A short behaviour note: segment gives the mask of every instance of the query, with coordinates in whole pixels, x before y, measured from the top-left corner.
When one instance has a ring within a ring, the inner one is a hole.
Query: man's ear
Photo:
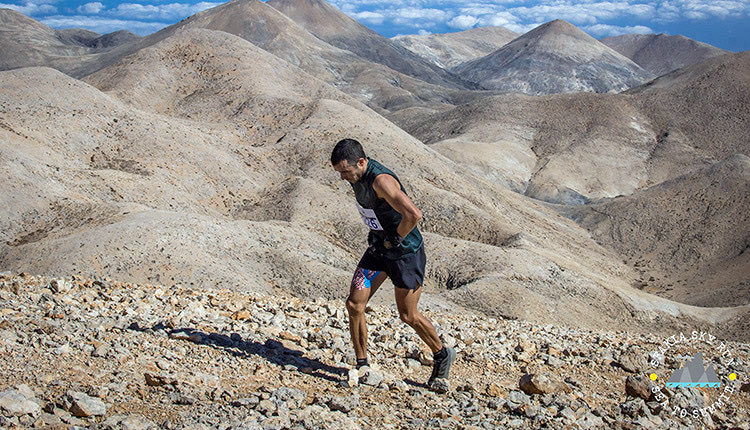
[[[363,168],[366,162],[367,161],[363,158],[359,158],[357,162],[357,166],[360,168]]]

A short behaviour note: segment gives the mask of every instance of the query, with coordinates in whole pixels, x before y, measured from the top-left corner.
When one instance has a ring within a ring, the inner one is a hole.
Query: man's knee
[[[346,307],[349,314],[354,316],[363,314],[365,310],[366,303],[357,302],[349,298],[346,302]]]
[[[400,319],[405,323],[410,326],[413,326],[417,320],[418,315],[414,312],[400,312]]]

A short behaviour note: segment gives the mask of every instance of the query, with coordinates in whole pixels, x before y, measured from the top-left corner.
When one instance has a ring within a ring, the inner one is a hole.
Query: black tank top
[[[422,245],[423,240],[417,226],[403,239],[401,247],[386,249],[383,244],[386,239],[397,234],[397,228],[402,218],[401,214],[391,207],[386,200],[378,197],[372,185],[376,177],[381,174],[388,174],[396,179],[402,191],[406,193],[405,189],[394,173],[375,160],[368,158],[368,167],[360,180],[352,185],[360,213],[365,223],[370,229],[368,240],[369,244],[374,247],[377,252],[389,259],[396,260],[413,253]]]

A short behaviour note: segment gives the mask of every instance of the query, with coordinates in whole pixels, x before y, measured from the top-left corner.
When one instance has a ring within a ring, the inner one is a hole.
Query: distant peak
[[[580,35],[585,33],[574,25],[564,20],[557,19],[541,25],[527,33],[530,35],[536,36],[545,35],[557,35],[561,34]]]
[[[0,8],[0,17],[7,16],[22,17],[26,18],[31,19],[22,13],[14,9],[4,8]]]
[[[559,19],[540,25],[518,38],[517,41],[524,43],[531,41],[548,40],[556,40],[562,37],[569,37],[577,39],[595,41],[593,38],[586,33],[569,22]]]
[[[328,3],[322,0],[271,0],[268,2],[287,7],[297,8],[300,9],[304,8],[321,7],[331,7]]]
[[[542,25],[542,27],[550,28],[552,29],[557,28],[564,29],[562,28],[568,29],[573,28],[578,29],[574,25],[564,20],[560,19],[556,19],[554,20]]]

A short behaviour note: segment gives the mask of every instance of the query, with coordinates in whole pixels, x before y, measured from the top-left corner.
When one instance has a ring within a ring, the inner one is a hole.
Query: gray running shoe
[[[435,359],[432,373],[428,381],[428,386],[431,386],[436,379],[440,378],[447,379],[449,375],[450,368],[456,357],[456,353],[455,349],[446,347],[446,356],[442,359]]]

